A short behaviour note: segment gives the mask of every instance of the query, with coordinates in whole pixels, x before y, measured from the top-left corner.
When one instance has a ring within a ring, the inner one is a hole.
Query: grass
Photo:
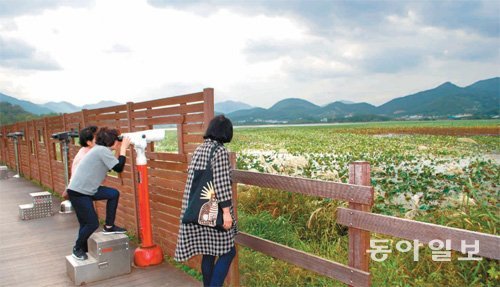
[[[391,133],[405,127],[498,127],[499,121],[404,122],[391,123],[296,127],[238,128],[229,149],[238,153],[238,168],[242,169],[313,178],[318,178],[348,182],[348,163],[355,160],[368,160],[372,167],[372,183],[375,187],[376,201],[372,212],[404,217],[410,216],[416,220],[498,235],[499,218],[498,211],[500,168],[495,161],[482,157],[486,154],[498,154],[500,143],[498,137],[486,136],[472,136],[465,140],[463,136],[431,135],[402,135],[378,136],[378,134]],[[344,203],[255,187],[239,186],[238,193],[239,223],[242,231],[345,264],[347,260],[348,241],[345,228],[335,223],[335,209]],[[480,261],[458,261],[461,254],[453,251],[451,262],[433,262],[431,251],[427,246],[422,246],[418,262],[413,262],[413,252],[403,253],[395,250],[385,262],[371,262],[372,281],[375,286],[499,286],[498,261],[487,259]],[[256,252],[243,248],[240,254],[240,271],[243,286],[341,286],[338,281],[319,276]],[[388,238],[396,242],[401,239],[376,234],[371,238]],[[414,196],[419,196],[418,203],[410,205]],[[394,202],[399,196],[400,202]]]

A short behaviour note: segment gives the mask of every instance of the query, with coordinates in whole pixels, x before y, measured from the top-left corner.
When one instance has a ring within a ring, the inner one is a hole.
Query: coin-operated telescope
[[[148,186],[147,161],[145,154],[145,150],[148,143],[162,141],[165,137],[165,129],[154,129],[152,130],[148,130],[129,133],[123,133],[119,138],[120,142],[125,137],[129,137],[136,152],[136,166],[138,173],[138,191],[139,213],[139,232],[141,239],[141,246],[136,249],[134,253],[134,263],[138,266],[143,267],[160,264],[163,260],[163,253],[161,248],[153,243],[152,236]]]
[[[9,138],[12,138],[14,142],[14,148],[16,164],[16,175],[12,176],[19,179],[20,175],[19,157],[18,148],[18,138],[24,137],[24,132],[20,131],[16,132],[12,132],[7,134],[8,139]]]
[[[117,138],[120,142],[125,136],[131,138],[131,143],[134,147],[137,154],[136,159],[136,165],[147,165],[147,160],[145,156],[145,150],[147,146],[147,143],[154,142],[162,141],[165,137],[165,129],[151,129],[153,130],[148,130],[136,132],[128,133],[123,133]]]
[[[68,131],[56,133],[52,134],[51,138],[56,139],[62,141],[67,141],[68,143],[71,138],[79,137],[79,135],[77,131],[71,130],[72,131]]]
[[[63,163],[65,170],[65,180],[66,188],[67,188],[69,181],[68,161],[69,143],[71,138],[74,138],[79,136],[78,132],[76,131],[70,130],[72,131],[67,131],[63,132],[55,133],[51,135],[52,138],[58,140],[62,143],[63,147]]]
[[[69,143],[72,137],[73,138],[79,137],[79,132],[72,130],[66,131],[52,134],[51,137],[54,139],[58,140],[62,143],[63,147],[63,163],[65,174],[65,190],[69,184],[69,166],[68,168],[69,162],[68,158],[69,148]],[[70,200],[66,200],[62,202],[61,201],[60,210],[61,213],[71,213],[73,209]]]

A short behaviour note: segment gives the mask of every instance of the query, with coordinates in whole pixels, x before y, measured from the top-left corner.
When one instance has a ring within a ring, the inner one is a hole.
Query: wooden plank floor
[[[78,224],[75,214],[59,214],[57,211],[59,207],[59,200],[53,196],[54,216],[38,219],[24,221],[19,218],[18,205],[32,203],[29,193],[43,191],[40,187],[22,178],[12,178],[13,173],[9,171],[9,179],[0,180],[0,286],[75,286],[66,273],[66,267],[65,256],[71,254],[71,250],[75,240],[78,228]],[[84,286],[201,286],[202,284],[180,270],[167,264],[167,262],[157,266],[145,268],[132,268],[132,272],[126,275],[92,283],[88,283]]]

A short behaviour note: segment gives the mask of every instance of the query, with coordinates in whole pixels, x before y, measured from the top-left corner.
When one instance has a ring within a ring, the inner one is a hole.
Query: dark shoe
[[[113,227],[109,228],[108,228],[105,226],[104,225],[103,232],[105,234],[123,234],[127,232],[127,230],[123,228],[119,227],[115,225]]]
[[[83,260],[81,261],[88,259],[86,252],[81,249],[73,248],[73,250],[72,257],[78,260]]]

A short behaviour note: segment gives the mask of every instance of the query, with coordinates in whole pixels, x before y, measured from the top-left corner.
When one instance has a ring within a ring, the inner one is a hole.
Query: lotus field
[[[234,137],[228,148],[237,154],[237,169],[348,183],[348,164],[354,161],[368,161],[371,166],[371,182],[375,191],[375,204],[371,212],[497,235],[500,219],[498,198],[500,190],[500,120],[470,121],[399,122],[314,126],[253,127],[235,128]],[[335,222],[336,208],[347,203],[280,191],[240,185],[238,189],[238,205],[239,227],[242,231],[345,264],[348,259],[348,242],[347,229]],[[383,262],[371,260],[372,286],[500,286],[500,273],[498,261],[484,258],[478,261],[458,259],[466,255],[453,251],[449,260],[435,261],[428,245],[419,245],[417,259],[414,250],[403,252],[394,247],[400,239],[372,233],[372,239],[388,239],[391,252]],[[246,248],[241,248],[239,253],[242,284],[246,286],[344,286],[335,280],[320,276]]]

